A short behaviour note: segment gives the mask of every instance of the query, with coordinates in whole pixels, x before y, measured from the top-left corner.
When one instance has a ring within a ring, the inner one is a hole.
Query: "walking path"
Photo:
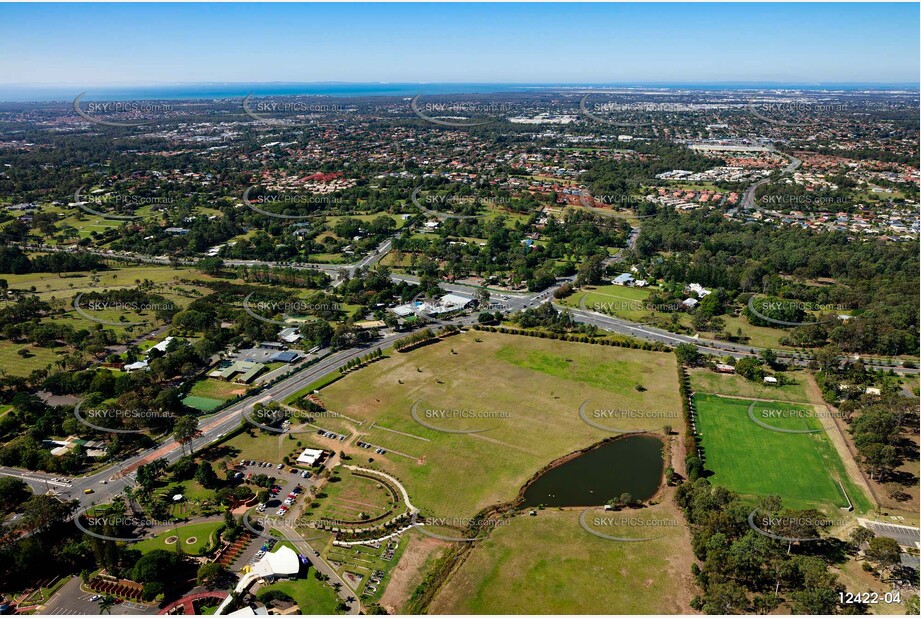
[[[387,479],[399,490],[405,503],[410,510],[411,513],[416,513],[420,510],[412,505],[407,491],[400,481],[394,477],[386,473],[375,470],[352,465],[345,465],[344,468],[354,471],[358,471],[373,475],[377,475]]]
[[[184,615],[189,616],[197,614],[193,601],[209,598],[224,600],[228,597],[228,593],[224,591],[214,591],[212,592],[202,592],[189,595],[181,598],[168,605],[159,611],[157,615],[165,615],[178,606],[182,606],[184,610]]]

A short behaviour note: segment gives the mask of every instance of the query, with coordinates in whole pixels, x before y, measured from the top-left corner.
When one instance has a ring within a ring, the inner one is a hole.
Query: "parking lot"
[[[246,479],[259,474],[264,474],[272,479],[272,485],[269,490],[272,496],[266,503],[258,505],[252,513],[253,518],[267,516],[283,517],[305,495],[316,480],[315,473],[279,464],[249,460],[243,460],[247,463],[239,462],[236,468]],[[247,551],[241,558],[245,557],[252,552]]]
[[[48,602],[40,613],[44,615],[100,615],[99,594],[84,592],[81,588],[81,578],[74,577],[61,588]],[[111,609],[111,614],[116,615],[142,614],[147,615],[153,615],[157,613],[157,606],[128,602],[124,602],[114,605]]]

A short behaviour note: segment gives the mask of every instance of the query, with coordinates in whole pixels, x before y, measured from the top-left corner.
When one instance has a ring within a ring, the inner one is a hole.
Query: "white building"
[[[253,565],[252,573],[262,579],[270,580],[282,577],[291,577],[298,574],[301,567],[300,560],[296,552],[287,546],[282,545],[273,552],[266,553],[260,560]]]
[[[706,289],[699,284],[695,283],[690,283],[686,288],[687,291],[695,293],[699,298],[703,298],[711,293],[711,291]]]
[[[167,336],[164,340],[157,344],[151,347],[150,350],[154,350],[155,349],[165,354],[168,346],[170,342],[174,339],[172,336]]]
[[[297,458],[297,463],[312,466],[322,457],[324,452],[323,450],[307,448]]]
[[[297,327],[283,328],[278,334],[278,339],[287,343],[291,344],[295,343],[303,337],[299,333]]]

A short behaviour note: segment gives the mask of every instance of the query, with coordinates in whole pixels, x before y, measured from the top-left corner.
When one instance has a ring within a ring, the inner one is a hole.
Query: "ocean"
[[[579,89],[629,88],[675,90],[736,90],[769,89],[854,91],[859,90],[877,90],[917,92],[918,84],[832,84],[728,83],[644,83],[564,84],[460,83],[347,83],[343,82],[291,83],[274,82],[270,83],[208,83],[143,85],[135,86],[108,86],[0,84],[0,102],[41,102],[58,101],[69,102],[82,93],[86,93],[82,100],[91,101],[180,100],[205,100],[241,98],[251,94],[258,96],[293,96],[298,95],[340,97],[390,96],[409,97],[422,93],[430,95],[447,94],[510,93],[561,91]]]

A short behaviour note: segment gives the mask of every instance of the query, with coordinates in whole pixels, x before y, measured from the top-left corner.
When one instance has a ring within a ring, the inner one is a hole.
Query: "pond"
[[[588,506],[601,506],[625,492],[630,494],[634,499],[645,500],[653,496],[660,486],[664,465],[662,444],[659,439],[644,434],[615,439],[544,472],[525,489],[523,507],[534,507],[542,505],[554,507]]]

